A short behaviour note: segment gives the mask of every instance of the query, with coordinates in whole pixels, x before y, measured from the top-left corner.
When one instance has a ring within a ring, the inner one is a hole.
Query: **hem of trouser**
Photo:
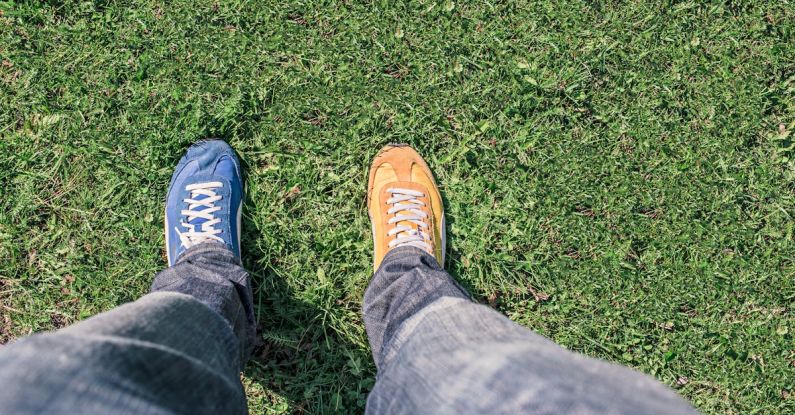
[[[240,262],[240,260],[226,245],[219,242],[209,241],[207,242],[203,242],[188,249],[180,255],[175,263],[175,265],[182,263],[193,257],[202,255],[208,253],[221,254]]]
[[[364,298],[363,311],[365,322],[369,319],[367,314],[368,302],[379,301],[376,297],[370,296],[373,287],[385,288],[383,279],[395,277],[395,273],[388,268],[394,265],[398,265],[407,259],[422,271],[424,269],[429,272],[422,279],[434,280],[433,285],[448,284],[455,289],[431,290],[426,290],[425,295],[450,299],[457,298],[467,302],[472,302],[471,297],[467,290],[460,285],[455,279],[450,276],[438,262],[434,256],[418,248],[409,246],[396,248],[388,252],[371,280]],[[392,330],[387,329],[392,326],[382,315],[374,318],[380,322],[369,322],[381,328],[371,333],[368,329],[368,335],[374,335],[381,339],[380,345],[371,343],[373,354],[377,367],[381,368],[383,364],[382,354],[391,348],[388,340],[396,333],[401,331],[407,320],[412,320],[413,316],[409,316],[405,321],[403,316],[400,322],[392,322],[399,325]],[[426,306],[436,303],[437,298],[431,300]],[[414,311],[425,316],[421,308]],[[401,300],[393,300],[397,302],[393,305],[397,307]],[[412,272],[409,268],[401,270],[405,272]],[[420,280],[417,284],[424,284]]]
[[[402,258],[413,256],[426,256],[432,258],[437,265],[440,270],[442,268],[434,256],[419,248],[411,246],[406,246],[402,247],[395,248],[387,252],[380,264],[379,268],[375,270],[376,275],[379,270],[390,262],[398,260]]]
[[[433,260],[433,263],[437,264],[437,269],[445,272],[452,283],[462,292],[463,297],[471,301],[472,299],[470,293],[460,283],[450,276],[446,269],[441,265],[439,263],[435,256],[430,254],[423,250],[412,246],[406,246],[402,247],[399,247],[387,252],[378,269],[374,271],[374,276],[377,276],[382,268],[390,264],[391,262],[398,261],[403,258],[415,256],[423,256]]]

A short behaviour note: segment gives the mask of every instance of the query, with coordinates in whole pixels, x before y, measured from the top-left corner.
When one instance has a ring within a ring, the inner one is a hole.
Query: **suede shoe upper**
[[[370,171],[368,185],[368,210],[372,224],[374,243],[374,268],[377,269],[388,251],[399,246],[413,246],[434,255],[438,262],[443,266],[445,257],[445,221],[441,196],[429,167],[418,153],[406,145],[389,145],[380,151],[373,161]]]
[[[240,224],[243,193],[242,177],[239,160],[230,146],[222,140],[205,140],[192,145],[179,162],[172,177],[167,198],[165,212],[165,234],[169,266],[174,265],[179,257],[185,250],[198,243],[211,242],[221,243],[227,246],[236,256],[240,257]]]

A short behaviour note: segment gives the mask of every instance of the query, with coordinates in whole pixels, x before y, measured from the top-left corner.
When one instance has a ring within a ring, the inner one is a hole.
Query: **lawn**
[[[372,243],[365,201],[367,166],[377,151],[388,142],[408,142],[427,158],[440,183],[448,214],[448,270],[479,300],[571,350],[632,366],[677,389],[705,414],[782,414],[795,412],[795,64],[795,5],[790,2],[594,1],[550,0],[528,2],[372,1],[50,1],[0,1],[0,344],[33,332],[61,327],[142,296],[165,261],[162,206],[173,167],[189,144],[204,137],[224,137],[238,150],[248,172],[242,257],[253,278],[262,344],[243,374],[252,413],[360,413],[376,376],[360,314],[361,299],[372,272]]]

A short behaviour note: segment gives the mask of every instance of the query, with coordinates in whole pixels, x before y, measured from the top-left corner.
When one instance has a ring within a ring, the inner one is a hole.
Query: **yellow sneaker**
[[[441,196],[430,169],[420,155],[407,145],[392,144],[381,150],[372,163],[369,175],[368,192],[368,210],[372,225],[374,244],[374,270],[377,270],[387,252],[396,247],[413,246],[432,254],[443,267],[445,256],[445,220]]]

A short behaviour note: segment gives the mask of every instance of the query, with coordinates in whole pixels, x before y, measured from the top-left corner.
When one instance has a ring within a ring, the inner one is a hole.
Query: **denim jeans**
[[[61,414],[234,414],[248,411],[239,374],[251,351],[254,335],[252,295],[247,274],[233,254],[218,244],[205,244],[189,249],[175,266],[156,275],[150,295],[56,332],[33,335],[0,348],[0,412],[6,414],[52,413]],[[599,414],[696,413],[689,405],[664,385],[629,369],[571,353],[488,308],[470,301],[467,294],[428,254],[414,248],[399,248],[389,253],[367,289],[363,308],[366,328],[378,370],[377,381],[367,401],[367,413],[500,413]]]
[[[489,307],[472,302],[466,292],[439,265],[434,257],[415,248],[398,248],[388,254],[366,291],[363,308],[366,328],[378,371],[376,383],[368,398],[366,412],[375,414],[388,413],[410,414],[423,413],[446,414],[492,413],[507,414],[693,414],[695,410],[670,389],[651,378],[625,367],[586,357],[563,349],[548,339],[514,323]]]

